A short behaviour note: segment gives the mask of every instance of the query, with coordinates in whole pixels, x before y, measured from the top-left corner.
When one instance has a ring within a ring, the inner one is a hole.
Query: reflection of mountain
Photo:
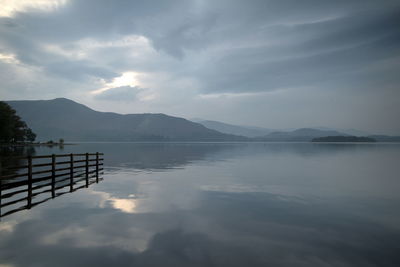
[[[325,265],[341,263],[348,266],[364,266],[366,258],[371,254],[377,266],[397,266],[399,261],[397,245],[400,241],[396,225],[398,197],[388,198],[384,191],[376,198],[375,188],[379,193],[388,176],[397,181],[395,159],[399,153],[398,146],[392,145],[315,144],[311,143],[225,144],[108,144],[94,143],[65,147],[76,152],[98,150],[106,153],[107,165],[112,167],[121,165],[145,167],[190,163],[189,159],[223,161],[213,166],[197,162],[185,170],[136,174],[122,169],[110,176],[103,182],[82,194],[74,193],[28,212],[8,217],[3,221],[0,242],[0,259],[11,259],[5,263],[21,266],[172,266],[319,266],[322,258]],[[51,149],[45,147],[36,149],[41,153]],[[151,159],[160,151],[162,156],[156,160]],[[389,157],[393,165],[385,165]],[[173,159],[168,159],[166,152],[171,153]],[[368,192],[368,186],[374,187],[373,192]],[[397,194],[397,182],[392,187]],[[196,152],[187,152],[188,147]],[[392,149],[395,153],[385,153]]]
[[[204,141],[247,140],[243,137],[224,134],[207,128],[200,124],[192,122],[182,118],[174,117],[163,114],[129,114],[125,115],[108,112],[98,112],[76,102],[62,98],[51,100],[25,101],[10,101],[8,102],[26,122],[38,136],[38,140],[45,140],[63,138],[71,141],[170,141],[174,140],[179,141]]]
[[[188,164],[198,161],[214,161],[227,160],[238,157],[251,157],[263,154],[275,157],[286,155],[297,155],[303,157],[316,157],[329,156],[337,154],[363,150],[379,149],[380,145],[366,144],[344,144],[300,143],[279,143],[276,142],[272,143],[82,143],[64,147],[63,153],[86,153],[86,151],[102,151],[105,155],[105,168],[123,167],[139,169],[158,170],[183,167]],[[41,147],[36,149],[38,155],[55,153],[59,153],[58,147]],[[394,149],[387,145],[386,149]]]
[[[85,153],[88,151],[100,151],[104,153],[104,157],[105,167],[124,167],[140,169],[164,169],[182,167],[194,161],[205,160],[211,160],[222,153],[228,157],[232,156],[232,150],[247,145],[244,143],[203,143],[199,142],[189,143],[158,142],[150,143],[134,143],[136,142],[116,143],[107,142],[105,143],[78,143],[73,145],[65,146],[61,152],[59,147],[50,147],[42,146],[36,148],[37,155],[79,153]]]
[[[104,151],[105,155],[105,165],[113,167],[118,166],[129,167],[139,169],[164,169],[182,167],[194,161],[211,159],[216,154],[222,153],[223,151],[232,150],[234,145],[230,146],[225,144],[211,143],[128,143],[124,144],[118,143],[112,144],[101,144],[101,151]]]

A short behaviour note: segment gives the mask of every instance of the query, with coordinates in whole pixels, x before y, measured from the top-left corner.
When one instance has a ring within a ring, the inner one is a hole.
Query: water
[[[400,144],[368,144],[254,143],[248,144],[204,143],[200,144],[178,143],[149,143],[145,144],[125,143],[94,143],[66,146],[62,149],[44,147],[35,149],[36,155],[55,153],[105,152],[105,168],[104,181],[82,190],[56,198],[36,207],[2,218],[0,225],[0,266],[378,266],[400,266]]]

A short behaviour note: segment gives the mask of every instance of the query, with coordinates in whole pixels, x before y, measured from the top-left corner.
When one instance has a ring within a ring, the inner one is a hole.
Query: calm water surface
[[[33,208],[4,217],[0,222],[0,266],[267,266],[400,266],[400,144],[348,144],[270,143],[264,144],[174,143],[91,143],[64,147],[62,151],[58,148],[35,148],[36,155],[56,153],[105,152],[105,172],[103,181],[88,188],[58,197]]]

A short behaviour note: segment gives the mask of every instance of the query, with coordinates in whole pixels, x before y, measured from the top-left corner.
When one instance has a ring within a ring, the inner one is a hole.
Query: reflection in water
[[[11,175],[16,173],[16,170],[3,168],[6,166],[18,166],[22,165],[27,161],[24,159],[20,157],[33,156],[34,156],[36,152],[35,147],[33,146],[0,146],[0,176]]]
[[[103,180],[103,178],[97,177],[84,177],[82,178],[73,180],[68,183],[64,180],[55,180],[53,184],[50,177],[47,181],[43,180],[37,185],[32,184],[24,189],[25,185],[21,186],[17,183],[11,184],[13,185],[5,184],[1,185],[0,190],[0,218],[23,210],[30,209],[49,200],[63,195],[67,193],[71,193],[81,189]],[[29,192],[29,188],[33,188],[30,190],[42,190],[39,192]],[[26,197],[20,197],[21,194],[26,194]],[[70,189],[67,191],[63,190],[65,189]],[[6,207],[6,211],[2,210]],[[38,202],[38,198],[41,198]]]
[[[398,209],[400,198],[399,164],[400,145],[362,145],[280,144],[211,144],[81,144],[74,147],[74,152],[100,150],[106,153],[106,179],[101,183],[47,203],[39,208],[5,217],[0,224],[0,263],[15,266],[244,266],[399,266],[400,216]],[[38,149],[37,154],[47,154],[48,150]],[[68,153],[72,146],[66,146],[63,153]]]
[[[62,153],[84,153],[87,151],[96,151],[100,148],[108,156],[105,160],[105,165],[109,167],[128,168],[152,170],[163,170],[183,167],[194,162],[203,161],[207,161],[211,162],[228,160],[232,158],[243,157],[255,155],[270,155],[274,157],[284,155],[294,155],[311,158],[329,156],[340,154],[379,151],[384,147],[388,150],[397,149],[396,145],[361,144],[357,143],[341,144],[289,143],[185,143],[78,143],[74,145],[69,145],[64,147]],[[60,153],[59,147],[50,147],[42,146],[36,148],[36,155]]]
[[[23,210],[30,209],[51,199],[62,195],[69,192],[73,192],[80,189],[99,182],[100,178],[100,171],[103,171],[102,164],[103,158],[99,158],[102,153],[89,154],[91,153],[79,154],[70,154],[33,156],[12,158],[7,156],[8,164],[18,164],[16,165],[0,165],[6,172],[0,171],[0,218]],[[7,172],[7,170],[13,170],[13,172]],[[64,191],[67,187],[70,191]],[[2,211],[5,207],[6,211]]]

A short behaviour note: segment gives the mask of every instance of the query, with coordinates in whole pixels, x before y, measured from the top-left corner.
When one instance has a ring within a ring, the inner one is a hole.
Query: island
[[[313,138],[311,141],[312,142],[376,142],[376,139],[370,137],[348,136],[328,136],[324,137]]]

